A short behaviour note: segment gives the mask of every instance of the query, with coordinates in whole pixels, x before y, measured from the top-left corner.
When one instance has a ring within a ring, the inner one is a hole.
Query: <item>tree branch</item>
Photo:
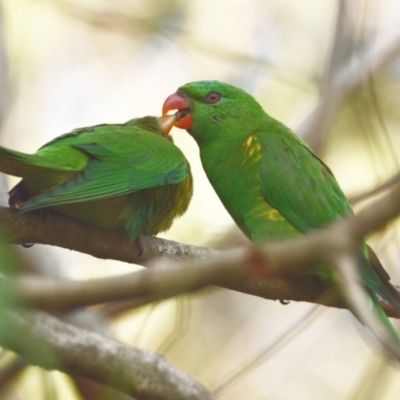
[[[339,307],[345,306],[333,288],[329,290],[316,276],[302,274],[308,272],[311,266],[317,266],[322,264],[335,265],[339,254],[355,254],[363,237],[377,229],[400,213],[400,184],[356,215],[336,222],[326,229],[322,229],[303,236],[282,242],[268,243],[256,248],[249,246],[216,254],[210,250],[210,256],[203,259],[159,262],[152,268],[122,276],[85,281],[64,281],[31,277],[8,278],[3,285],[2,292],[24,303],[47,309],[57,310],[86,305],[129,299],[144,299],[149,302],[197,290],[209,285],[216,285],[271,299],[301,300]],[[383,306],[390,316],[400,317],[399,313],[382,300]],[[205,255],[206,249],[202,249],[201,255]]]
[[[308,144],[315,152],[319,153],[324,143],[327,131],[331,123],[331,119],[335,110],[339,103],[342,95],[342,90],[338,85],[337,78],[342,67],[341,62],[343,50],[346,44],[346,36],[349,30],[346,0],[337,0],[337,11],[335,27],[329,60],[322,82],[322,87],[323,95],[311,113],[305,118],[296,131]]]
[[[168,364],[162,356],[130,347],[111,339],[106,338],[92,332],[70,325],[42,312],[28,311],[1,311],[0,341],[1,345],[22,355],[32,364],[36,364],[47,369],[56,369],[71,374],[76,374],[125,392],[140,400],[186,400],[190,399],[207,400],[216,399],[205,388],[184,372],[175,369]]]
[[[351,196],[349,198],[350,203],[353,205],[384,192],[390,188],[397,183],[400,179],[400,172],[399,172],[378,186],[366,192],[359,194]]]
[[[0,236],[2,242],[14,244],[33,243],[52,245],[77,251],[102,259],[111,259],[131,263],[142,264],[147,261],[162,257],[172,259],[199,258],[214,254],[213,250],[196,246],[185,245],[175,242],[153,237],[144,237],[137,241],[131,241],[124,232],[97,228],[88,224],[64,217],[60,214],[49,212],[32,212],[25,214],[20,214],[8,208],[0,207]]]
[[[364,290],[358,270],[356,255],[351,254],[340,254],[335,260],[334,265],[338,274],[347,299],[355,316],[359,319],[362,324],[370,329],[378,343],[380,344],[387,355],[400,361],[400,350],[398,336],[384,325],[376,312],[371,312],[371,308],[375,307],[370,303],[370,295]]]
[[[328,83],[321,98],[312,111],[303,121],[298,127],[296,131],[315,152],[319,153],[324,142],[329,123],[345,95],[349,93],[364,82],[371,75],[395,59],[400,54],[400,32],[396,32],[394,36],[385,43],[376,44],[355,62],[352,58],[348,64],[337,71],[330,69]],[[342,40],[342,36],[336,31],[335,40],[332,56],[337,55],[339,46],[338,41]],[[343,22],[337,21],[337,29],[341,29],[339,25]],[[342,12],[339,7],[339,19]],[[339,2],[342,8],[345,3]]]

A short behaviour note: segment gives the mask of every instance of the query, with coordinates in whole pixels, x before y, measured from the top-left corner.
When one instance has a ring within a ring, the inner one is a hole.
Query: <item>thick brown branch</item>
[[[97,334],[68,324],[42,312],[28,311],[5,311],[1,313],[0,341],[1,345],[22,355],[31,363],[47,369],[57,369],[67,373],[79,375],[128,393],[138,399],[165,400],[186,400],[191,399],[208,400],[216,399],[190,376],[170,366],[162,356],[130,347],[114,340],[103,337]]]
[[[139,242],[130,240],[124,232],[103,230],[82,222],[76,221],[55,213],[32,212],[27,214],[20,214],[8,208],[0,207],[0,237],[4,237],[3,242],[15,244],[30,243],[46,244],[65,248],[77,251],[103,259],[112,259],[130,263],[142,264],[146,261],[161,257],[173,259],[200,257],[212,254],[212,250],[195,246],[185,245],[175,242],[152,237],[143,237]]]
[[[82,282],[76,282],[45,280],[36,281],[32,278],[28,279],[12,280],[4,287],[3,292],[8,288],[20,300],[37,306],[57,309],[125,299],[140,298],[150,301],[189,292],[213,284],[272,299],[302,300],[337,306],[343,306],[334,291],[326,291],[326,287],[315,277],[299,275],[295,278],[287,278],[286,274],[293,277],[293,272],[307,271],[311,265],[330,264],[340,253],[347,254],[358,248],[360,240],[368,233],[379,228],[400,212],[400,185],[396,185],[392,190],[364,209],[357,216],[337,222],[330,227],[295,239],[277,243],[268,243],[257,249],[247,248],[238,249],[215,255],[216,251],[192,247],[161,240],[154,238],[146,238],[141,241],[145,254],[159,255],[174,259],[192,256],[192,260],[172,263],[131,274],[127,276]],[[384,303],[383,303],[390,315],[399,316]],[[197,260],[193,259],[207,254],[215,256]],[[75,223],[61,217],[61,222]],[[17,219],[21,217],[11,212],[12,217]],[[115,246],[121,245],[123,249],[125,243],[120,243]],[[165,248],[171,249],[165,254]],[[105,232],[106,236],[113,233]],[[180,250],[175,252],[175,246]]]
[[[319,265],[324,262],[329,263],[336,259],[337,255],[350,253],[357,249],[361,238],[368,232],[379,228],[384,222],[392,218],[400,211],[400,184],[391,192],[360,212],[357,216],[339,221],[329,228],[304,236],[284,242],[266,244],[256,250],[249,247],[229,251],[198,260],[165,263],[152,268],[123,276],[81,282],[63,281],[31,277],[8,279],[3,288],[3,293],[8,292],[10,296],[16,296],[18,300],[39,307],[50,309],[65,309],[73,307],[127,299],[142,298],[151,301],[197,290],[208,285],[218,285],[271,299],[304,300],[332,306],[344,306],[334,290],[327,290],[326,286],[314,276],[303,275],[287,278],[295,272],[305,271],[312,265]],[[386,310],[393,316],[400,316],[385,303]]]

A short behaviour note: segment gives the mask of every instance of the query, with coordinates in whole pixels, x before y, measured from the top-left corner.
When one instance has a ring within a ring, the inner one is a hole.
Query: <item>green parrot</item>
[[[167,136],[177,118],[169,116],[160,118],[148,117],[133,119],[124,124],[100,125],[73,130],[71,133],[59,136],[42,147],[35,154],[27,154],[0,147],[0,171],[23,178],[10,192],[9,202],[10,208],[17,209],[22,213],[37,209],[49,209],[75,219],[106,229],[125,230],[131,239],[135,239],[139,234],[154,235],[169,228],[175,217],[182,215],[186,210],[192,196],[192,178],[189,165],[183,154]]]
[[[220,81],[198,81],[183,85],[164,102],[163,115],[177,109],[175,126],[187,130],[199,146],[202,163],[209,180],[227,210],[247,237],[254,242],[291,238],[327,224],[352,212],[351,206],[329,168],[310,150],[306,144],[287,127],[267,114],[253,97],[241,89]],[[400,295],[389,282],[390,278],[370,249],[363,242],[360,254],[360,273],[374,311],[398,349],[400,349],[400,339],[379,303],[376,292],[400,311]],[[334,275],[322,267],[319,275],[334,282]]]

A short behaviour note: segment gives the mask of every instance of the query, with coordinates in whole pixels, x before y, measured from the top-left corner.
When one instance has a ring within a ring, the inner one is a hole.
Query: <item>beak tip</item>
[[[175,115],[164,115],[163,113],[163,116],[158,118],[163,136],[168,136],[171,130],[175,123],[176,123],[177,119]]]

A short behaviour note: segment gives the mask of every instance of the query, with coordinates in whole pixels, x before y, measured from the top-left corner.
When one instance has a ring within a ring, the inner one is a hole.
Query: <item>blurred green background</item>
[[[0,89],[1,145],[31,153],[52,138],[75,128],[102,123],[124,122],[131,118],[146,115],[159,115],[165,98],[186,82],[203,79],[218,79],[240,86],[254,95],[269,113],[306,137],[321,140],[317,151],[332,169],[345,192],[351,197],[376,187],[399,171],[400,157],[400,49],[400,3],[395,0],[310,1],[297,0],[2,0],[2,39],[0,57]],[[398,399],[400,395],[400,367],[389,362],[372,347],[366,332],[349,312],[302,303],[286,305],[220,289],[208,289],[199,293],[118,314],[110,320],[113,334],[124,342],[164,354],[171,364],[190,373],[222,399],[276,400],[297,399]],[[233,223],[209,184],[201,166],[197,146],[185,131],[175,130],[172,137],[191,162],[195,181],[195,194],[189,210],[163,237],[191,244],[214,246],[232,231]],[[63,249],[36,245],[23,251],[38,264],[52,268],[56,266],[71,278],[84,279],[128,272],[134,266],[112,261],[104,261]],[[55,372],[43,374],[37,366],[24,369],[0,391],[1,399],[81,399],[65,376]],[[395,283],[400,283],[400,223],[393,223],[385,230],[369,239]],[[314,135],[309,130],[310,119],[326,101],[328,112]],[[5,206],[7,189],[18,181],[0,176],[0,203]],[[12,356],[4,351],[0,366],[6,366]],[[369,67],[374,72],[365,79],[358,80]],[[337,88],[337,80],[348,84]],[[337,49],[332,52],[335,36]]]

